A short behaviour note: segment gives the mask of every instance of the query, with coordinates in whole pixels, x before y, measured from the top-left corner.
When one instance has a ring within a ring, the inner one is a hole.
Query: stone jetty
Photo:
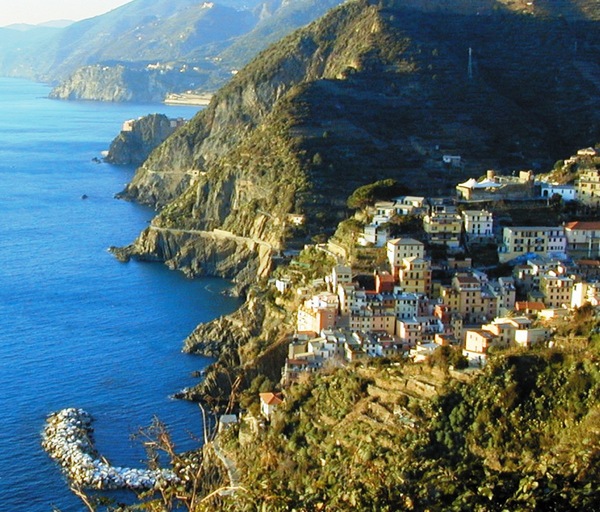
[[[173,472],[165,469],[152,470],[117,467],[111,465],[101,458],[94,447],[92,436],[92,417],[83,409],[67,408],[52,414],[47,419],[43,434],[42,446],[45,450],[60,466],[71,482],[82,487],[106,490],[124,489],[145,490],[161,488],[168,484],[180,481]]]

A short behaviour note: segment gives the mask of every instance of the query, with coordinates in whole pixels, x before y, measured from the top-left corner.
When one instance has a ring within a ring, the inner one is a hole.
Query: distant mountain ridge
[[[76,22],[72,20],[61,19],[63,20],[53,20],[37,24],[18,23],[5,26],[0,28],[8,29],[10,30],[25,31],[34,30],[40,28],[54,28],[59,29],[64,28]]]
[[[214,90],[227,81],[233,72],[271,42],[325,13],[329,8],[339,4],[343,0],[219,0],[215,2],[198,2],[194,0],[135,0],[104,15],[78,22],[58,31],[36,27],[24,33],[9,29],[0,29],[0,74],[25,77],[47,82],[63,82],[62,87],[54,92],[54,97],[78,99],[101,99],[113,101],[161,101],[163,92],[183,92],[190,89]],[[242,42],[239,51],[220,56],[223,51],[257,27],[262,27],[261,35],[249,45]],[[140,86],[128,78],[139,79],[145,73]]]

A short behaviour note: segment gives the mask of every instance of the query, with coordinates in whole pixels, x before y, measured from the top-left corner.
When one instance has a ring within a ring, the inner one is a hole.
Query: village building
[[[372,245],[376,247],[384,247],[389,238],[389,227],[385,224],[380,224],[374,222],[365,226],[363,233],[358,239],[358,244],[365,246]]]
[[[585,304],[589,304],[595,307],[600,305],[600,284],[598,281],[590,282],[585,281],[581,282],[577,282],[574,284],[571,296],[571,308],[578,308],[584,306]]]
[[[460,201],[468,202],[508,200],[518,200],[527,199],[535,197],[535,183],[532,171],[521,171],[518,177],[508,176],[497,176],[492,169],[486,172],[486,177],[480,181],[472,178],[456,186],[457,195]]]
[[[392,274],[386,271],[375,272],[375,289],[376,293],[393,293],[395,285],[395,280]]]
[[[447,305],[447,310],[450,315],[457,314],[463,319],[464,324],[470,325],[479,324],[495,317],[498,310],[498,301],[495,294],[489,293],[485,286],[487,283],[487,278],[483,273],[467,272],[461,272],[454,276],[450,285],[443,285],[440,289],[441,293],[440,298],[443,304]]]
[[[598,155],[598,150],[592,147],[586,147],[588,148],[583,148],[578,150],[577,152],[577,156],[582,157],[594,157]]]
[[[395,334],[396,324],[396,317],[394,313],[385,307],[371,304],[366,307],[357,311],[350,311],[349,324],[350,329],[360,331],[384,331],[391,335]]]
[[[496,308],[494,316],[499,317],[503,316],[508,312],[514,310],[516,299],[516,289],[514,277],[501,277],[496,281],[486,281],[485,288],[487,294],[495,298]]]
[[[567,241],[567,250],[570,256],[574,257],[593,258],[598,258],[600,255],[600,221],[576,221],[565,224],[564,228]],[[600,187],[597,193],[600,194]]]
[[[586,281],[600,280],[600,261],[598,260],[581,259],[575,261],[575,267],[574,272],[582,279]]]
[[[544,321],[564,320],[570,313],[569,309],[564,308],[548,308],[544,309],[539,313],[538,318]]]
[[[515,311],[519,313],[523,313],[527,315],[538,315],[541,311],[545,309],[545,303],[538,301],[519,301],[515,303]]]
[[[401,196],[394,198],[394,202],[395,210],[397,215],[419,215],[423,214],[426,210],[426,198],[419,196]]]
[[[471,242],[480,241],[488,241],[492,239],[494,235],[493,228],[493,217],[492,213],[486,210],[463,210],[462,215],[464,226],[464,230],[467,241]]]
[[[444,325],[438,317],[432,316],[417,316],[409,319],[398,320],[397,325],[397,334],[402,341],[409,347],[413,347],[417,344],[428,342],[433,342],[437,334],[446,334]]]
[[[291,279],[287,278],[277,278],[275,282],[275,286],[279,293],[284,294],[287,290],[291,288],[292,284]]]
[[[600,170],[593,167],[581,170],[579,178],[576,183],[577,193],[577,200],[582,204],[586,206],[596,207],[600,205]]]
[[[423,217],[423,228],[427,235],[430,243],[436,245],[443,245],[451,250],[455,250],[460,247],[462,228],[462,219],[460,215],[451,209],[445,209],[443,210],[435,210]]]
[[[564,227],[530,226],[520,226],[516,227],[505,227],[503,230],[503,239],[501,244],[498,249],[498,255],[500,263],[505,263],[510,261],[519,257],[525,257],[529,255],[545,255],[560,259],[566,259],[567,238],[566,240]]]
[[[322,330],[334,327],[337,321],[339,304],[337,295],[329,292],[323,292],[307,300],[298,310],[297,330],[318,333]]]
[[[432,342],[425,343],[421,343],[410,349],[409,356],[413,363],[421,363],[427,361],[439,347],[438,343]]]
[[[566,308],[570,307],[572,298],[571,296],[574,284],[574,282],[572,278],[562,275],[557,275],[553,272],[543,275],[540,280],[540,290],[544,297],[543,301],[547,308]]]
[[[406,293],[397,291],[394,294],[394,312],[397,319],[402,320],[409,319],[419,315],[420,303],[419,296],[414,293]]]
[[[396,238],[388,241],[386,246],[387,250],[387,257],[393,276],[397,279],[400,268],[404,265],[404,259],[413,257],[420,258],[424,258],[425,254],[425,247],[423,243],[413,238]]]
[[[336,265],[332,268],[331,279],[333,290],[337,290],[338,286],[341,284],[352,284],[352,270],[350,266],[342,265]]]
[[[546,341],[550,338],[551,334],[551,330],[546,328],[531,328],[527,329],[519,329],[515,331],[515,344],[522,347],[529,348],[533,346]]]
[[[412,293],[426,295],[431,295],[432,279],[431,261],[417,257],[404,258],[402,266],[398,269],[398,282],[400,287],[404,293]]]
[[[393,216],[397,214],[397,207],[395,201],[379,201],[375,203],[374,208],[375,212],[375,216],[382,219],[386,219],[385,222],[389,221]]]
[[[517,331],[529,329],[532,322],[526,317],[498,317],[488,324],[482,325],[481,329],[489,332],[496,336],[503,346],[508,346],[514,342]]]
[[[557,195],[561,197],[563,201],[573,201],[577,199],[577,190],[575,185],[567,184],[559,184],[543,182],[539,182],[540,190],[540,194],[542,198],[551,199],[553,196]]]
[[[283,397],[281,393],[266,392],[264,393],[260,393],[261,411],[262,415],[268,420],[270,420],[273,413],[277,408],[277,407],[283,403]]]
[[[287,215],[287,221],[294,226],[303,226],[306,222],[306,216],[303,214],[296,214],[292,213]]]
[[[463,350],[463,354],[468,360],[470,365],[477,365],[482,366],[487,363],[488,351],[492,346],[500,345],[504,346],[502,340],[492,333],[486,330],[480,329],[468,329],[465,333],[465,345]]]

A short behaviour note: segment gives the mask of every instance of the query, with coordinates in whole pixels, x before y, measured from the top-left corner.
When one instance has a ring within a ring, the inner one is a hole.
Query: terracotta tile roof
[[[515,308],[517,311],[526,310],[541,310],[546,309],[545,305],[541,302],[535,301],[521,301],[515,303]]]
[[[575,230],[600,230],[600,221],[574,221],[566,224],[564,229]]]
[[[277,405],[283,403],[283,398],[281,394],[279,393],[266,392],[264,393],[260,393],[260,397],[261,401],[268,405]]]

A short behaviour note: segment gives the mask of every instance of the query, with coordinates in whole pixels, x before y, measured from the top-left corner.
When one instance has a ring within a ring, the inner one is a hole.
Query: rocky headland
[[[176,129],[184,124],[184,119],[170,119],[166,115],[157,113],[144,116],[138,119],[126,121],[120,133],[112,142],[105,160],[110,163],[122,165],[139,165],[145,161],[153,150],[174,133]]]
[[[48,96],[53,99],[74,100],[88,100],[112,102],[125,102],[158,103],[162,102],[166,96],[181,79],[180,74],[175,72],[163,73],[159,70],[138,69],[121,65],[112,66],[102,65],[93,65],[80,68],[54,88]],[[193,82],[191,78],[186,82],[178,85],[182,88],[188,87]]]

